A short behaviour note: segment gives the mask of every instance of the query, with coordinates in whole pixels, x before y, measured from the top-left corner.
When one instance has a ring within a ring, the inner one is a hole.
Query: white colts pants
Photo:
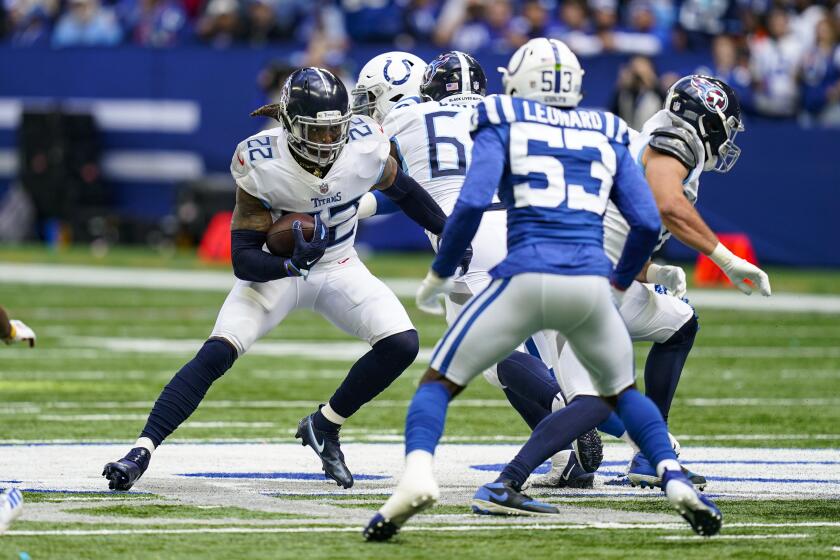
[[[613,302],[607,279],[599,276],[566,276],[536,273],[529,273],[496,280],[469,302],[435,347],[430,366],[458,385],[466,386],[473,377],[505,357],[534,333],[546,329],[557,330],[585,364],[600,395],[607,396],[616,395],[634,382],[634,370],[632,344],[626,328]]]
[[[650,285],[634,282],[626,292],[619,310],[633,341],[665,342],[688,321],[692,318],[694,312],[690,305],[674,296],[656,293]],[[583,364],[572,348],[558,340],[558,345],[561,349],[558,379],[564,394],[569,401],[579,395],[598,395],[598,390],[590,379]],[[604,351],[609,352],[609,348],[605,347]]]
[[[309,309],[317,312],[348,334],[366,341],[372,345],[389,336],[414,328],[404,308],[392,291],[369,271],[354,253],[335,262],[319,264],[306,278],[287,278],[261,283],[238,280],[227,297],[220,311],[211,336],[223,338],[233,344],[241,357],[254,342],[274,328],[294,309]]]

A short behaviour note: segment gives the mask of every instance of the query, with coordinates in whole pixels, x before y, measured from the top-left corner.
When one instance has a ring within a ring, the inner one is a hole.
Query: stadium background
[[[373,55],[395,47],[409,50],[428,60],[448,47],[472,51],[488,73],[490,93],[502,87],[495,67],[504,65],[511,51],[530,37],[548,34],[565,40],[582,56],[586,105],[613,109],[636,128],[660,105],[664,91],[677,75],[698,71],[719,76],[734,85],[745,107],[747,132],[738,137],[744,155],[730,175],[707,174],[698,207],[716,231],[747,233],[761,262],[791,265],[840,266],[840,254],[831,243],[813,242],[840,238],[840,223],[831,216],[840,203],[836,180],[840,173],[840,49],[837,38],[839,2],[767,1],[574,0],[569,2],[493,0],[114,0],[4,0],[0,71],[0,241],[43,240],[51,244],[95,241],[100,250],[117,243],[147,243],[163,248],[195,245],[214,211],[231,207],[233,186],[226,172],[235,143],[267,124],[246,116],[275,93],[288,68],[304,64],[324,65],[337,71],[351,86],[358,69]],[[400,214],[363,224],[358,241],[374,249],[424,249],[425,237]],[[691,259],[693,253],[672,240],[664,251],[671,259]]]

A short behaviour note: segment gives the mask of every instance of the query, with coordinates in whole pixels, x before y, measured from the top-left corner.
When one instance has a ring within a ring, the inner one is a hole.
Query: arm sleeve
[[[653,195],[647,182],[625,146],[613,144],[619,161],[614,185],[610,197],[631,227],[622,253],[612,275],[611,282],[618,288],[623,290],[628,288],[656,247],[661,228],[661,221]]]
[[[397,166],[396,176],[392,185],[381,191],[384,195],[400,208],[403,212],[422,227],[436,235],[441,235],[447,216],[426,190]]]
[[[254,282],[265,282],[290,276],[287,266],[287,259],[273,255],[262,250],[262,247],[266,240],[266,233],[245,229],[231,230],[231,252],[234,275],[239,279]]]
[[[444,230],[441,243],[436,257],[432,265],[432,270],[441,277],[452,276],[476,233],[486,208],[490,205],[504,171],[506,144],[495,127],[484,127],[475,134],[472,152],[472,162],[457,202]]]

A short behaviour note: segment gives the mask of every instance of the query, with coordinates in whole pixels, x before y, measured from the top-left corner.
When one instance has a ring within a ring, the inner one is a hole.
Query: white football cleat
[[[23,497],[20,491],[16,488],[12,488],[0,491],[0,534],[4,533],[12,522],[20,516],[23,508]]]
[[[372,541],[384,541],[392,538],[408,520],[415,515],[430,507],[438,500],[440,493],[438,485],[434,479],[431,461],[432,455],[426,452],[420,451],[409,454],[406,460],[406,468],[401,480],[394,492],[369,522],[363,532],[364,539]],[[419,458],[416,454],[423,454]]]

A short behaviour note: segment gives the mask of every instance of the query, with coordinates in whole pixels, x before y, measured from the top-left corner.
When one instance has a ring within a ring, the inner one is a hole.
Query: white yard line
[[[792,534],[776,534],[746,535],[718,535],[712,538],[715,540],[753,540],[776,539],[802,539],[812,537],[812,534],[798,533]],[[675,541],[704,540],[708,538],[697,535],[667,535],[657,537],[662,540]]]
[[[359,532],[361,528],[354,526],[325,527],[319,526],[294,527],[210,527],[175,529],[118,529],[64,530],[15,530],[5,533],[9,536],[86,536],[184,534],[216,534],[303,533],[307,532],[334,533]],[[476,532],[521,530],[530,531],[603,529],[610,530],[633,530],[654,528],[658,530],[684,530],[688,527],[682,523],[591,523],[569,524],[509,524],[495,523],[491,524],[457,525],[408,525],[402,528],[401,532]],[[774,528],[797,527],[840,527],[840,523],[829,522],[775,524],[771,523],[729,523],[726,528]],[[755,538],[803,538],[811,535],[796,536],[786,535],[755,535]],[[750,535],[724,535],[714,538],[738,539],[752,536]],[[673,539],[703,539],[703,537],[687,536],[678,535]]]
[[[45,285],[65,285],[92,287],[113,287],[117,288],[219,291],[228,291],[233,284],[234,278],[230,272],[155,269],[39,264],[0,263],[0,282]],[[745,296],[733,289],[729,290],[695,290],[689,293],[690,302],[697,308],[773,312],[807,312],[833,314],[840,314],[840,296],[787,293],[776,293],[771,297]],[[420,279],[403,279],[385,278],[384,280],[399,297],[413,298]]]

